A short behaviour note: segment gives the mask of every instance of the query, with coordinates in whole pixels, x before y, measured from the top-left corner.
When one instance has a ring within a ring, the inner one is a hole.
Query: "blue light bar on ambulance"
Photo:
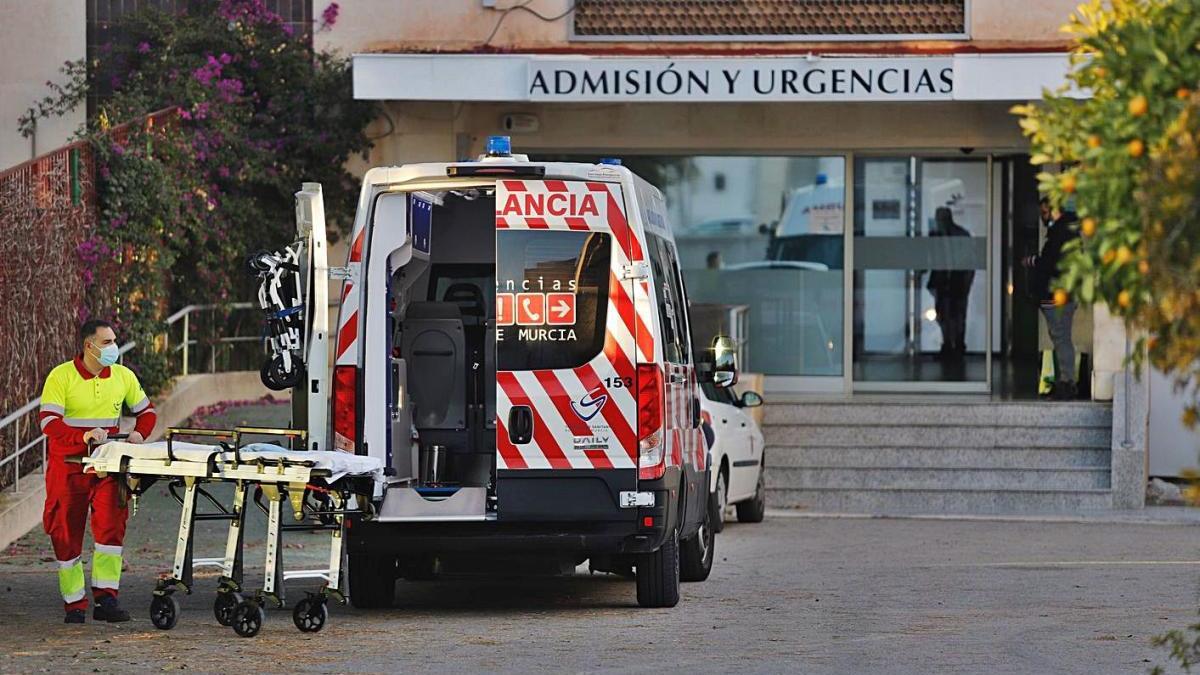
[[[485,154],[490,157],[506,157],[511,156],[511,140],[509,136],[496,135],[487,137]]]
[[[600,158],[598,163],[602,165],[609,165],[618,166],[622,165],[622,160],[618,158],[605,157],[607,158]]]

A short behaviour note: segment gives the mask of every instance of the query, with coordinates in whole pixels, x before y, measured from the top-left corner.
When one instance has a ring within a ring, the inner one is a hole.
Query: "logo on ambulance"
[[[594,418],[602,409],[608,399],[608,394],[597,394],[602,389],[598,387],[589,392],[577,402],[572,399],[571,406],[576,415],[586,422]],[[585,409],[583,411],[579,410],[581,406]]]

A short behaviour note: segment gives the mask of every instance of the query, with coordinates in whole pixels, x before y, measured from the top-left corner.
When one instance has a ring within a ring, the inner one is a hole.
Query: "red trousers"
[[[93,559],[92,592],[97,601],[106,596],[116,597],[118,590],[122,549],[128,511],[118,483],[112,476],[101,478],[91,473],[84,473],[59,458],[49,458],[46,479],[46,500],[42,524],[50,538],[59,567],[60,583],[66,609],[85,609],[89,603],[82,593],[82,573],[80,559],[89,507],[92,515],[91,526],[97,554]],[[78,583],[70,587],[62,586],[64,577],[77,567]]]

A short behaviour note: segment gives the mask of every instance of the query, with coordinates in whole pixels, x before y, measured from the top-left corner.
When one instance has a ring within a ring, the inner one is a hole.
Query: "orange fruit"
[[[1143,141],[1139,139],[1135,139],[1130,141],[1127,147],[1129,153],[1132,157],[1137,158],[1143,155],[1145,150],[1145,146]]]
[[[1094,149],[1100,147],[1102,142],[1100,137],[1095,134],[1091,134],[1087,139],[1087,147]]]
[[[1089,237],[1093,236],[1095,234],[1097,227],[1095,219],[1091,217],[1086,217],[1081,224],[1081,231],[1084,236]]]
[[[1066,291],[1062,289],[1056,289],[1053,294],[1053,302],[1055,306],[1063,306],[1069,302],[1070,298]]]
[[[1117,304],[1123,308],[1128,308],[1132,303],[1132,296],[1128,290],[1123,290],[1118,293]]]
[[[1130,114],[1136,117],[1144,115],[1148,110],[1148,101],[1145,96],[1139,94],[1129,101],[1128,107]]]
[[[1093,69],[1093,74],[1098,78],[1103,78],[1107,76],[1107,70],[1102,66],[1098,66]]]
[[[1113,262],[1116,257],[1116,251],[1112,249],[1109,249],[1102,254],[1101,259],[1103,264],[1107,265]]]
[[[1186,87],[1179,87],[1175,93],[1177,99],[1186,99],[1191,95],[1191,91]]]
[[[1150,336],[1147,341],[1147,350],[1153,351],[1157,347],[1158,341],[1158,336]]]
[[[1067,173],[1063,175],[1061,179],[1061,186],[1063,191],[1069,194],[1075,192],[1077,180],[1074,174]]]
[[[1138,269],[1141,274],[1144,275],[1148,274],[1150,270],[1150,266],[1148,260],[1143,259],[1138,262]]]
[[[1116,251],[1115,258],[1118,265],[1124,265],[1131,261],[1133,257],[1133,253],[1129,247],[1122,245]]]

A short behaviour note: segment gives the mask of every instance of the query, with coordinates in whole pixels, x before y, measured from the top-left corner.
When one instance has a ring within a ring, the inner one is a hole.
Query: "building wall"
[[[617,47],[655,52],[665,49],[687,49],[689,42],[582,42],[570,40],[571,15],[549,23],[522,10],[509,13],[496,31],[504,8],[519,4],[514,0],[497,0],[498,9],[484,8],[481,0],[353,0],[340,3],[340,13],[335,29],[314,35],[316,47],[340,50],[344,52],[471,51],[485,49],[530,51],[551,50],[607,51]],[[971,47],[983,49],[1021,48],[1044,49],[1063,48],[1067,42],[1059,31],[1080,0],[968,0]],[[781,43],[697,43],[705,49],[743,49],[860,51],[864,48],[887,51],[932,49],[945,50],[963,46],[961,40],[919,43],[876,42],[856,43],[785,42]],[[572,0],[535,0],[528,7],[552,18],[566,12]],[[319,14],[325,3],[315,0],[314,13]]]
[[[85,4],[76,0],[39,0],[35,2],[0,1],[0,171],[32,158],[34,147],[30,140],[19,135],[17,120],[35,101],[48,94],[47,81],[62,82],[62,76],[59,70],[64,62],[83,58],[85,54]],[[36,153],[44,153],[66,143],[84,121],[85,107],[81,107],[64,117],[39,121],[36,139]]]

